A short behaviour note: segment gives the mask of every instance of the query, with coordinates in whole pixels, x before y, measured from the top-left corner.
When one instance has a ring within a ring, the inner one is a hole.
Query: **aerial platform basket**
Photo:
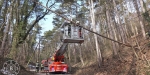
[[[84,38],[83,40],[84,37],[83,36],[83,31],[81,27],[79,26],[74,25],[68,22],[64,22],[61,26],[61,30],[63,34],[62,42],[63,41],[65,43],[83,43],[84,42]]]
[[[68,39],[64,39],[63,42],[66,43],[83,43],[85,41],[82,39],[72,39],[66,38]]]

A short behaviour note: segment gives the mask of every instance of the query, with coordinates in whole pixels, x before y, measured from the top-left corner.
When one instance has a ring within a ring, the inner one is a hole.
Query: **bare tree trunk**
[[[142,15],[141,17],[138,5],[138,0],[133,0],[134,6],[135,6],[138,17],[138,18],[141,28],[142,33],[144,38],[146,38],[145,30],[144,25],[142,19]]]
[[[143,0],[139,0],[140,2],[141,7],[143,14],[145,12],[146,8],[145,9],[143,4],[144,4]]]
[[[69,71],[71,71],[71,63],[70,65],[71,59],[71,53],[70,55],[71,52],[70,51],[71,49],[69,45],[67,47],[67,61],[68,59],[67,63],[69,67]]]
[[[74,45],[73,55],[74,57],[74,63],[78,63],[77,62],[76,50],[75,43]]]
[[[114,12],[116,19],[117,20],[115,20],[117,24],[116,30],[117,28],[119,35],[119,36],[121,40],[121,42],[122,40],[124,44],[125,42],[125,34],[124,29],[121,23],[121,21],[119,15],[119,11],[117,10],[117,6],[115,0],[113,0],[114,10],[115,14]]]
[[[97,60],[99,64],[97,65],[101,66],[102,64],[102,57],[100,49],[98,43],[97,35],[95,33],[94,35],[95,41],[97,54]],[[92,23],[93,31],[96,32],[95,18],[94,9],[93,0],[90,0],[89,3],[92,7],[90,10],[91,19]]]
[[[5,55],[3,55],[5,50],[4,47],[5,49],[4,45],[5,47],[7,37],[8,35],[10,25],[10,21],[12,17],[12,6],[8,7],[10,8],[8,13],[8,11],[7,10],[8,15],[4,16],[6,17],[6,20],[7,18],[9,22],[7,22],[4,34],[2,44],[0,50],[0,56],[3,57]]]
[[[0,50],[0,56],[4,57],[3,56],[5,50],[4,47],[5,46],[6,38],[8,35],[9,30],[8,32],[9,28],[9,24],[7,24],[6,28],[6,32],[5,30],[4,35],[2,43]]]
[[[80,59],[83,66],[84,64],[82,53],[83,48],[80,46],[79,53]]]
[[[112,27],[111,17],[110,19],[111,15],[110,17],[110,11],[109,13],[107,2],[106,4],[106,11],[107,23],[109,31],[108,30],[110,38],[114,39],[115,38],[114,35],[115,37],[114,30]],[[117,54],[117,52],[115,42],[111,41],[112,43],[113,53],[115,57]],[[110,31],[111,30],[113,31]]]

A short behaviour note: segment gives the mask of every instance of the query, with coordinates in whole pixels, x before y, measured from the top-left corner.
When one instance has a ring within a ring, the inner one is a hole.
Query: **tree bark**
[[[97,35],[95,33],[94,36],[96,46],[97,56],[97,60],[99,64],[98,63],[99,67],[102,65],[102,57],[100,49],[98,43]],[[95,22],[95,18],[94,9],[93,0],[90,0],[89,3],[92,7],[91,6],[90,12],[92,24],[93,30],[95,32],[97,32]]]
[[[8,35],[10,25],[10,21],[12,17],[13,13],[12,15],[12,6],[8,7],[11,8],[7,11],[7,15],[5,16],[6,20],[7,18],[9,22],[6,23],[6,26],[4,34],[3,39],[0,50],[0,56],[3,57],[5,55],[3,55],[5,50],[4,47],[5,49],[4,45],[5,47],[7,37]]]
[[[145,30],[144,25],[142,20],[143,20],[141,15],[140,14],[139,8],[138,5],[138,0],[133,0],[134,6],[136,10],[138,17],[139,23],[141,27],[141,31],[143,35],[143,38],[146,38]]]
[[[106,16],[108,29],[109,31],[108,30],[109,35],[108,36],[113,39],[115,39],[115,35],[117,35],[113,32],[115,32],[114,29],[113,27],[112,29],[112,25],[113,25],[111,21],[111,17],[109,8],[108,7],[108,3],[107,5],[108,1],[106,4]],[[113,50],[114,57],[115,56],[117,55],[117,51],[116,46],[114,41],[111,41]],[[110,31],[111,30],[113,31]]]
[[[82,52],[83,48],[80,46],[79,50],[79,54],[82,65],[84,65],[83,56]]]
[[[140,4],[143,14],[146,10],[146,6],[144,9],[144,4],[143,0],[139,0],[140,2]],[[145,5],[146,5],[146,4],[145,3]]]

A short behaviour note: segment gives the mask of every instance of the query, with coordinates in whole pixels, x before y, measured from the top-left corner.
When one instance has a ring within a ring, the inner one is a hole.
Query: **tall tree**
[[[93,29],[94,32],[97,32],[96,28],[95,19],[94,8],[93,10],[94,6],[93,0],[90,0],[89,3],[91,6],[90,12],[91,18]],[[98,39],[96,34],[94,34],[95,41],[97,54],[97,59],[99,63],[99,66],[103,65],[102,64],[102,58],[100,49],[98,43]]]
[[[44,16],[48,14],[49,12],[50,11],[46,9],[45,11],[43,7],[36,4],[37,1],[38,3],[38,0],[36,0],[36,2],[31,1],[33,0],[26,0],[24,1],[16,1],[16,6],[14,7],[18,8],[16,7],[20,7],[20,9],[16,9],[16,22],[14,27],[13,36],[14,34],[12,43],[12,49],[10,53],[11,58],[13,55],[13,58],[15,58],[14,53],[14,51],[16,56],[17,53],[15,52],[18,52],[16,48],[18,47],[18,45],[23,43],[26,39],[29,34],[29,33],[33,28],[40,20],[44,18]],[[29,21],[30,17],[33,17],[31,16],[35,17],[35,20],[31,22]],[[21,12],[22,9],[24,12]],[[49,2],[48,0],[47,4]]]
[[[5,13],[4,13],[4,16],[3,17],[4,17],[4,20],[3,21],[5,21],[5,22],[3,22],[3,25],[2,25],[2,33],[3,33],[3,31],[4,31],[3,39],[1,44],[1,47],[0,47],[0,56],[3,57],[4,55],[3,55],[5,50],[5,47],[4,47],[6,43],[6,40],[8,35],[8,32],[9,32],[9,27],[10,27],[11,21],[10,20],[12,20],[12,16],[14,15],[12,14],[12,9],[14,8],[12,6],[13,6],[13,3],[14,1],[10,2],[11,4],[10,6],[8,6],[8,4],[9,3],[8,0],[5,3],[7,4],[5,4],[6,7],[9,7],[4,10]],[[3,25],[7,27],[3,27]],[[4,31],[5,28],[5,31]],[[8,8],[10,8],[8,9]],[[8,3],[7,3],[8,2]],[[7,19],[8,19],[8,20]]]
[[[138,0],[134,0],[133,2],[138,16],[139,23],[141,28],[141,32],[142,32],[144,38],[146,38],[144,25],[143,22],[142,15],[141,17],[140,12],[138,4]],[[143,9],[143,8],[142,7],[142,9]]]

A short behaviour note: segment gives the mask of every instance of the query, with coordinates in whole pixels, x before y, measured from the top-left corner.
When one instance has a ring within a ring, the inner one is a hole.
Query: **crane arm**
[[[63,55],[66,51],[67,49],[68,43],[63,43],[56,53],[55,56],[59,56]]]

